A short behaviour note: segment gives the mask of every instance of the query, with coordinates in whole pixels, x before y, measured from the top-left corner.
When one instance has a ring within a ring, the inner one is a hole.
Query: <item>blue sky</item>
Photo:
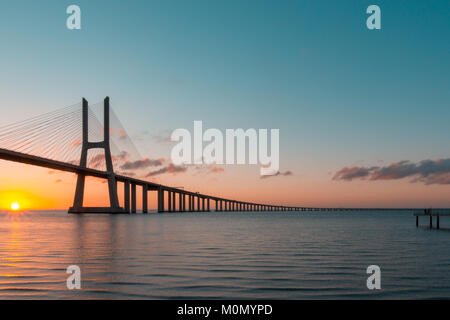
[[[206,127],[227,128],[280,128],[282,168],[294,171],[298,179],[310,175],[329,180],[329,173],[362,160],[368,165],[405,160],[417,161],[449,156],[450,46],[450,3],[446,1],[233,1],[19,1],[2,1],[0,13],[0,36],[3,40],[0,55],[0,101],[2,108],[12,108],[1,121],[0,125],[77,102],[84,96],[94,103],[109,95],[116,112],[131,135],[138,136],[145,130],[152,135],[182,127],[191,129],[193,120],[203,120]],[[78,4],[82,11],[82,30],[72,31],[66,28],[66,6]],[[366,28],[366,7],[375,3],[381,7],[382,30],[371,31]],[[152,157],[167,156],[171,150],[148,139],[136,142],[144,155]]]

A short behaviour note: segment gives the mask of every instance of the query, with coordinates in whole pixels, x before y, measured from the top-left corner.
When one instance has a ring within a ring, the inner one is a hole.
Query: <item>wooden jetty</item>
[[[421,212],[415,212],[414,215],[416,218],[416,227],[419,227],[419,217],[423,216],[424,217],[429,217],[429,226],[431,230],[433,227],[433,217],[436,217],[436,229],[440,229],[440,217],[445,217],[443,216],[449,217],[450,215],[450,211],[447,210],[445,211],[437,209],[438,210],[427,209],[425,209]]]

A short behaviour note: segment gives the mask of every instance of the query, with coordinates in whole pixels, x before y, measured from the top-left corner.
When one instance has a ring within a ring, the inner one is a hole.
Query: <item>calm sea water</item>
[[[61,212],[39,212],[0,215],[0,298],[79,299],[128,299],[221,298],[329,299],[334,298],[354,299],[450,298],[450,231],[416,228],[412,212],[390,211],[367,212],[221,213],[187,213],[120,215],[71,215]],[[81,267],[82,291],[69,291],[66,286],[66,267],[74,264]],[[369,291],[366,286],[366,267],[373,264],[380,266],[382,291]],[[450,227],[450,217],[441,219],[441,227]],[[426,225],[428,220],[422,217],[421,224]]]

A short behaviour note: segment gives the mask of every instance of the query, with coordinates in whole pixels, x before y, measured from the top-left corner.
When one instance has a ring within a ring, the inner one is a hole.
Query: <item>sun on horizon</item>
[[[12,202],[11,205],[11,209],[14,211],[18,211],[20,208],[20,204],[17,202]]]

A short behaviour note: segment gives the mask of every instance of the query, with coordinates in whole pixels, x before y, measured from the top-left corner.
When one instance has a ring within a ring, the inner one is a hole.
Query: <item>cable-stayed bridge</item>
[[[116,172],[114,168],[133,159],[142,158],[112,109],[107,96],[102,103],[91,105],[84,99],[80,103],[9,125],[0,128],[0,159],[78,174],[73,206],[69,209],[69,213],[137,213],[136,199],[138,188],[142,191],[142,213],[148,213],[148,192],[157,192],[157,207],[159,212],[212,211],[214,206],[214,211],[291,211],[320,210],[317,208],[295,207],[256,203],[218,197],[164,185],[131,177],[125,172]],[[108,183],[109,207],[89,207],[83,206],[86,176],[106,179]],[[123,206],[120,206],[117,192],[118,182],[124,183]],[[103,105],[103,125],[97,115]]]

